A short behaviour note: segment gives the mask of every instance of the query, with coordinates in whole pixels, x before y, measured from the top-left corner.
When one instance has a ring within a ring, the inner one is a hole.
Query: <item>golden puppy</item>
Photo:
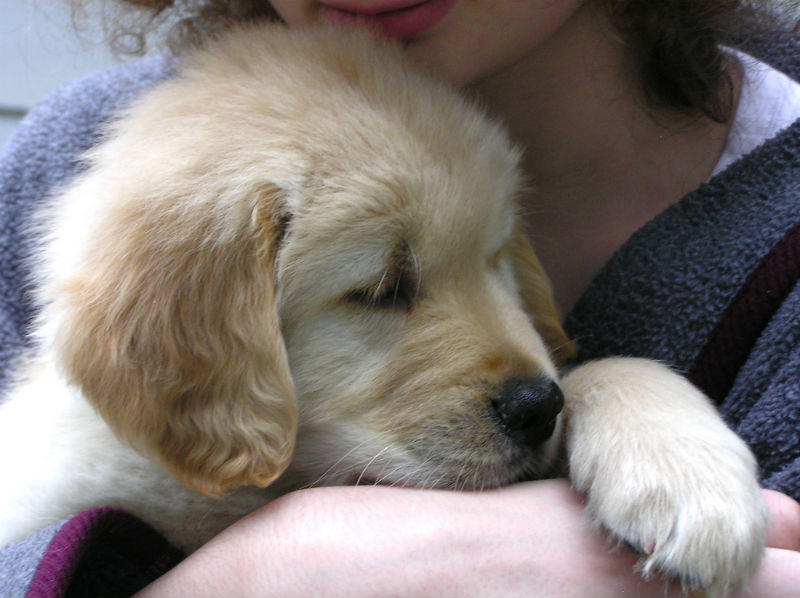
[[[282,492],[315,484],[371,483],[477,489],[555,473],[565,448],[574,485],[589,495],[589,507],[600,524],[643,551],[643,569],[659,568],[720,593],[742,582],[757,567],[763,543],[764,517],[753,458],[696,389],[664,367],[644,360],[610,359],[577,368],[558,385],[558,369],[574,351],[561,329],[545,277],[516,218],[520,157],[502,129],[452,90],[406,65],[399,50],[362,34],[261,26],[238,29],[190,56],[171,79],[152,88],[110,125],[105,141],[86,156],[90,168],[52,202],[41,218],[42,244],[37,265],[40,314],[34,333],[36,344],[0,414],[0,544],[94,504],[121,505],[156,526],[178,545],[191,550],[237,518]]]

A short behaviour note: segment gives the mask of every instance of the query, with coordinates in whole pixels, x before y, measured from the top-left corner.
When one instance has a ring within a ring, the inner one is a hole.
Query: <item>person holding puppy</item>
[[[319,21],[366,28],[401,41],[412,60],[478,97],[525,148],[524,166],[533,188],[523,200],[529,233],[550,276],[569,331],[581,348],[581,361],[612,354],[638,355],[668,362],[705,390],[758,457],[773,519],[765,561],[750,590],[756,595],[800,595],[800,508],[792,499],[800,498],[800,440],[797,435],[797,389],[800,376],[798,257],[800,190],[800,39],[785,25],[765,16],[772,6],[696,0],[657,3],[649,0],[292,0],[173,3],[166,0],[131,0],[112,39],[144,43],[156,15],[181,15],[169,38],[175,53],[240,19],[275,19],[297,28]],[[289,494],[242,520],[146,589],[144,594],[535,594],[600,595],[681,593],[664,579],[643,581],[633,570],[635,555],[613,550],[582,515],[581,499],[563,481],[550,479],[477,494],[385,488],[321,488]],[[30,243],[26,224],[35,202],[72,178],[76,155],[96,142],[96,129],[113,110],[150,84],[169,75],[169,59],[152,58],[119,67],[64,88],[35,109],[4,150],[0,164],[5,235],[2,240],[3,374],[20,347],[31,313],[23,288],[25,249]],[[41,590],[43,569],[60,573],[64,592],[131,593],[180,560],[170,548],[115,511],[67,521],[2,552],[4,594]],[[71,572],[53,565],[53,552],[77,529],[82,533]],[[111,561],[131,574],[118,586],[104,575]]]

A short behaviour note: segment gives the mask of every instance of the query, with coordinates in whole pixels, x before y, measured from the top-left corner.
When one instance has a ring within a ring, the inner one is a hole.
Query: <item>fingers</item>
[[[769,511],[770,519],[767,531],[767,538],[766,545],[770,547],[796,551],[800,551],[800,504],[785,494],[770,490],[764,490],[763,495]]]
[[[742,593],[736,595],[742,598],[751,598],[767,596],[778,598],[797,598],[800,594],[800,553],[795,551],[771,548],[767,548],[765,557],[759,570]]]

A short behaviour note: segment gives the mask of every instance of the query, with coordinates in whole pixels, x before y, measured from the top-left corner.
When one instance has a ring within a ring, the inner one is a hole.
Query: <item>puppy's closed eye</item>
[[[362,287],[358,287],[348,292],[344,297],[348,302],[357,306],[374,310],[405,312],[411,311],[420,294],[420,278],[418,261],[408,242],[402,241],[393,252],[388,266],[375,281]]]
[[[388,310],[400,312],[410,312],[418,296],[419,288],[417,283],[405,272],[386,272],[376,284],[362,288],[354,289],[346,294],[345,299],[350,303],[360,307],[376,310]]]

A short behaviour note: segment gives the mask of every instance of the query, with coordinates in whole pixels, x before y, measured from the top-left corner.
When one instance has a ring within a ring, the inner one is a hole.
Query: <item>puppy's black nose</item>
[[[558,385],[551,379],[544,377],[516,377],[507,380],[501,387],[497,395],[492,401],[492,405],[500,421],[501,425],[512,440],[534,448],[551,437],[555,429],[557,417],[564,405],[564,397]]]

